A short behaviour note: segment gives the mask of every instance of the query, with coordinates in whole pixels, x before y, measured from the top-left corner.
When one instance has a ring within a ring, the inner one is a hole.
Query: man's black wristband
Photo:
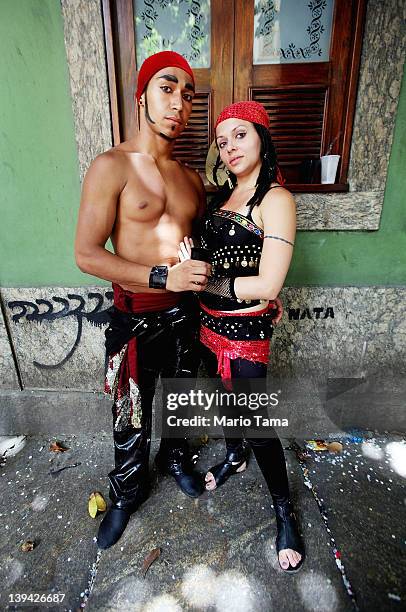
[[[153,266],[151,270],[149,278],[149,287],[159,289],[165,289],[167,281],[168,273],[168,266]]]

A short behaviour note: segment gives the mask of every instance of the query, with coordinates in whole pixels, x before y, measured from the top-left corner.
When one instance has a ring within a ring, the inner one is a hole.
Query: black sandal
[[[236,449],[227,450],[226,456],[223,462],[216,465],[209,469],[208,472],[212,474],[215,480],[217,488],[225,483],[229,478],[231,476],[236,474],[244,463],[245,461],[247,464],[248,454],[244,445],[242,445]],[[245,471],[246,467],[244,469],[239,471],[241,472]]]
[[[299,534],[295,515],[290,501],[277,502],[273,501],[276,517],[277,528],[276,547],[279,564],[282,570],[288,573],[296,573],[301,567],[305,558],[305,553],[303,543]],[[287,568],[283,568],[279,561],[279,552],[285,549],[292,549],[301,555],[301,559],[295,567],[289,564]]]

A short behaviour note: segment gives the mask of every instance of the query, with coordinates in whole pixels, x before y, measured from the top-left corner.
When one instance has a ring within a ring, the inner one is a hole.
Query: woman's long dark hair
[[[256,185],[256,190],[252,197],[247,204],[251,212],[254,206],[259,205],[271,186],[271,183],[276,181],[278,174],[278,169],[275,149],[273,143],[269,130],[262,125],[254,123],[252,123],[259,136],[261,143],[260,157],[262,158],[262,162]],[[228,200],[237,182],[236,176],[231,172],[228,173],[233,186],[231,189],[227,180],[223,186],[219,187],[217,176],[217,170],[219,169],[221,162],[220,154],[219,153],[213,171],[213,177],[219,189],[213,198],[210,203],[210,210],[217,210],[224,202]]]

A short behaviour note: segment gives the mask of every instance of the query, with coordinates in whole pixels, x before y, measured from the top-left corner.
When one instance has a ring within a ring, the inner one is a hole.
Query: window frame
[[[292,86],[301,83],[327,84],[328,89],[322,135],[321,155],[337,133],[341,133],[333,146],[332,153],[340,155],[340,163],[336,183],[328,185],[287,183],[287,187],[296,192],[338,192],[348,191],[347,179],[361,55],[366,9],[366,0],[335,0],[329,62],[320,62],[271,65],[252,65],[254,0],[212,0],[212,44],[211,49],[212,69],[195,69],[197,81],[204,91],[211,87],[214,95],[210,106],[208,132],[210,142],[213,137],[213,122],[221,108],[233,101],[250,97],[250,84],[255,80],[262,82],[267,78],[267,85]],[[110,107],[114,146],[129,137],[136,128],[136,114],[134,110],[134,94],[137,76],[135,54],[134,20],[132,0],[102,0],[106,52],[110,98]],[[245,36],[237,40],[238,32],[246,32]],[[224,29],[225,18],[230,27]],[[221,65],[213,60],[221,57]],[[207,191],[213,190],[206,182]]]

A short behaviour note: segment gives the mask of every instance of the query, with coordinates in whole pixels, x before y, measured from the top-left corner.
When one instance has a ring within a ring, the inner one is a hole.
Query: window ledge
[[[297,206],[297,230],[320,231],[326,230],[331,231],[347,231],[351,230],[366,231],[375,231],[379,229],[384,194],[384,190],[355,192],[348,191],[348,185],[333,185],[333,187],[347,187],[347,192],[335,192],[319,189],[327,187],[331,189],[332,185],[304,185],[309,188],[308,192],[300,192],[295,189],[300,186],[286,185],[294,193]],[[205,187],[208,195],[215,192],[216,188],[211,185]]]
[[[341,184],[290,184],[286,183],[285,187],[293,193],[337,193],[341,192],[344,193],[349,191],[349,183]],[[207,193],[213,193],[217,191],[217,188],[211,184],[206,180],[204,181],[205,187]],[[202,173],[200,173],[201,177],[204,178]]]
[[[341,230],[346,231],[350,230],[373,231],[379,229],[384,194],[383,190],[372,191],[337,193],[298,193],[295,197],[297,208],[297,229],[302,230]]]
[[[286,183],[285,187],[294,193],[326,193],[349,192],[349,183],[341,184],[290,184]]]

